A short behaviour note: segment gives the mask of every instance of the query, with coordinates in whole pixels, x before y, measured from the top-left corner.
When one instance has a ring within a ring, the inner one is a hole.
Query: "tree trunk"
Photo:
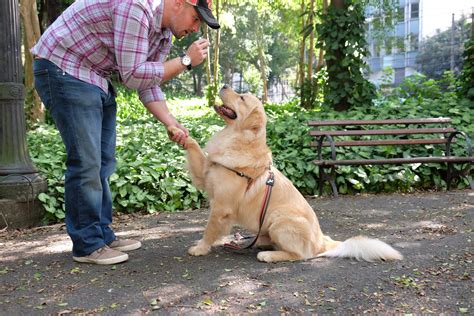
[[[324,64],[324,50],[322,49],[320,49],[317,63],[317,68],[316,66],[315,72],[317,73],[323,68]],[[328,5],[328,0],[323,0],[323,14],[326,14]]]
[[[210,60],[211,56],[210,54],[211,52],[209,48],[208,49],[208,57],[205,61],[205,65],[204,65],[206,76],[207,81],[208,85],[211,85],[212,82],[210,81],[212,80],[211,75],[211,64]],[[203,30],[204,39],[205,37],[210,43],[211,41],[211,40],[208,27],[207,26],[203,26],[202,28]]]
[[[33,57],[30,52],[30,50],[35,44],[40,37],[40,28],[36,4],[36,0],[20,0],[20,15],[23,23],[24,31],[24,53],[25,61],[24,68],[25,78],[26,100],[27,102],[32,104],[31,108],[27,116],[33,121],[44,122],[45,116],[44,107],[34,87],[34,80],[32,64],[33,64]]]
[[[314,50],[314,26],[309,36],[310,36],[309,43],[308,58],[307,77],[309,81],[312,81],[313,60]],[[313,26],[314,22],[314,0],[310,0],[310,8],[308,25],[309,25]]]
[[[202,97],[203,94],[202,89],[202,80],[203,76],[202,72],[198,72],[200,73],[196,76],[198,77],[197,80],[197,95],[200,97]]]
[[[209,106],[213,106],[218,93],[219,73],[219,56],[220,34],[220,28],[216,30],[215,41],[213,46],[210,45],[208,49],[208,56],[205,67],[206,71],[206,75],[208,82],[208,86],[206,94]],[[206,24],[203,28],[203,32],[206,39],[211,43],[211,35]],[[219,21],[219,10],[220,5],[219,0],[215,1],[215,18]],[[214,65],[211,65],[211,56],[213,56],[213,61]]]
[[[263,91],[262,98],[262,103],[266,103],[268,100],[268,87],[267,72],[267,68],[266,64],[265,57],[264,38],[263,33],[262,19],[259,19],[258,25],[257,36],[257,46],[259,58],[260,73],[263,87],[262,86]]]
[[[300,88],[300,98],[301,102],[300,106],[304,107],[304,91],[303,86],[304,88],[305,74],[305,36],[303,32],[305,28],[305,22],[304,15],[302,15],[301,18],[301,26],[302,36],[300,46],[300,54],[298,72],[297,84]],[[305,0],[301,0],[301,13],[303,13],[305,8]]]
[[[63,7],[60,0],[46,0],[45,3],[46,1],[47,20],[48,26],[52,24],[61,14],[64,8]]]
[[[221,30],[220,28],[216,30],[216,38],[214,48],[214,84],[217,85],[219,81],[219,51]],[[215,6],[215,16],[218,21],[219,19],[220,11],[219,4],[219,0],[217,0]],[[217,86],[216,88],[216,95],[217,93]],[[214,94],[214,98],[215,100],[215,96]]]

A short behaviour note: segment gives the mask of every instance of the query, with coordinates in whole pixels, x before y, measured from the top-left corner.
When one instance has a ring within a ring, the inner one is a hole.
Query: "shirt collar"
[[[163,17],[164,7],[164,0],[153,0],[152,2],[153,8],[153,12],[155,20],[154,27],[155,31],[159,32],[160,33],[166,38],[170,38],[171,36],[171,30],[168,28],[162,28],[161,26]]]

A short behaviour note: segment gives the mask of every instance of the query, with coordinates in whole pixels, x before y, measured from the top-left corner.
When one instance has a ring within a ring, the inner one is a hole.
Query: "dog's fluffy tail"
[[[357,236],[338,243],[334,241],[326,246],[330,249],[318,255],[317,257],[339,257],[352,258],[358,260],[362,260],[370,262],[380,260],[388,261],[389,260],[402,260],[403,258],[402,254],[386,243],[376,239],[371,239],[364,236]]]

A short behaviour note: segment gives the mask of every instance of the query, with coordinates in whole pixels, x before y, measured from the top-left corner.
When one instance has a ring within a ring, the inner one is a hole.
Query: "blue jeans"
[[[113,87],[109,85],[109,93],[105,92],[97,86],[82,81],[66,73],[50,61],[43,59],[35,59],[34,66],[35,88],[53,119],[65,145],[67,155],[65,179],[65,202],[66,214],[65,221],[68,233],[73,243],[73,256],[85,256],[115,240],[115,234],[109,226],[112,221],[112,202],[108,179],[115,169],[116,161],[115,157],[116,133],[116,102]]]

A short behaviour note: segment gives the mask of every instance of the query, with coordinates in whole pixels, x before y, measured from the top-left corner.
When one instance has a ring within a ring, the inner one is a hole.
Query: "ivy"
[[[345,7],[340,8],[333,5],[329,6],[326,13],[320,12],[318,14],[321,22],[315,26],[319,35],[317,47],[325,51],[325,59],[327,67],[328,79],[325,83],[324,88],[325,103],[337,110],[346,110],[355,105],[361,105],[370,106],[375,95],[375,86],[363,77],[363,71],[367,66],[363,58],[368,55],[364,26],[365,22],[364,9],[364,5],[358,1],[347,0]]]
[[[434,117],[452,117],[455,127],[474,137],[474,101],[458,96],[455,78],[448,73],[441,80],[437,81],[418,76],[408,79],[388,96],[379,95],[372,106],[356,105],[344,113],[327,107],[309,110],[299,107],[299,99],[283,104],[266,104],[265,109],[268,117],[267,132],[267,142],[273,154],[274,165],[291,180],[298,190],[307,196],[318,193],[318,168],[312,163],[316,156],[316,149],[310,145],[314,140],[308,133],[307,121],[311,120],[356,119]],[[140,212],[173,211],[204,206],[206,198],[203,193],[195,189],[185,168],[184,151],[169,140],[163,126],[145,112],[136,95],[119,88],[117,122],[117,170],[110,178],[110,187],[113,195],[114,209],[123,212]],[[447,166],[438,164],[416,164],[396,166],[342,166],[337,169],[336,183],[341,194],[363,192],[407,192],[420,189],[437,189],[445,187],[444,174]],[[53,125],[42,124],[37,126],[28,133],[28,142],[32,159],[48,182],[48,191],[38,197],[47,211],[46,221],[62,221],[64,217],[64,174],[66,154],[59,134]],[[223,122],[205,103],[205,99],[187,99],[183,100],[169,100],[170,109],[189,130],[192,136],[202,145],[216,132],[222,128]],[[386,157],[439,155],[442,148],[438,146],[380,146],[376,147],[355,147],[345,149],[339,158],[372,157]],[[465,155],[464,141],[454,143],[454,154]],[[459,188],[466,188],[468,184],[464,178],[455,185]],[[329,186],[324,188],[329,194]]]
[[[464,63],[462,72],[460,78],[461,88],[459,92],[461,96],[465,96],[474,101],[474,38],[465,43],[465,49],[463,54],[464,58]]]

